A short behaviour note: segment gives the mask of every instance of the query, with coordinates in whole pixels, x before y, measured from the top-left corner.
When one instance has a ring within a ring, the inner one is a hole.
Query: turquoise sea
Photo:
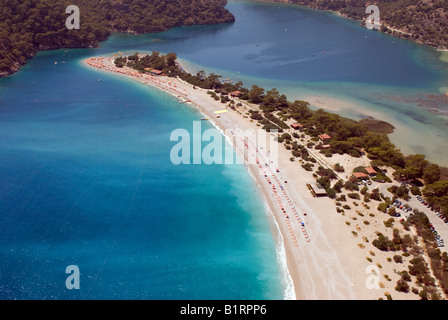
[[[97,49],[59,50],[39,53],[19,72],[0,81],[0,299],[280,299],[291,296],[276,231],[255,183],[242,165],[173,165],[168,158],[173,144],[169,138],[172,131],[179,128],[192,130],[192,122],[202,117],[196,110],[157,90],[118,76],[101,73],[83,66],[80,61],[91,56],[112,55],[117,52],[175,51],[189,68],[218,73],[247,85],[256,83],[267,88],[275,87],[292,99],[311,94],[322,95],[343,99],[360,108],[345,108],[341,112],[354,117],[380,114],[401,128],[412,128],[407,134],[419,138],[411,139],[398,129],[394,137],[404,149],[425,151],[431,159],[447,159],[446,140],[448,136],[443,112],[448,110],[442,87],[447,85],[447,64],[439,60],[439,53],[432,49],[363,29],[356,23],[329,13],[284,5],[231,1],[227,6],[238,20],[230,25],[182,27],[162,33],[138,36],[114,34]],[[78,265],[80,272],[80,289],[68,290],[65,285],[68,265]],[[430,108],[437,108],[439,113],[429,112]],[[211,127],[203,123],[203,131]]]
[[[275,248],[277,241],[272,235],[265,207],[255,184],[242,165],[206,165],[176,166],[170,162],[170,151],[174,144],[170,139],[171,132],[178,128],[192,129],[192,121],[200,119],[198,112],[157,90],[111,75],[101,74],[102,81],[98,82],[99,73],[79,66],[79,60],[93,54],[94,50],[60,51],[41,54],[19,73],[1,82],[0,199],[1,225],[0,242],[0,298],[8,299],[282,299],[285,293],[283,280]],[[77,264],[80,274],[80,290],[67,290],[65,286],[65,267]],[[54,59],[62,56],[66,64],[54,65]],[[202,130],[208,129],[212,125],[203,123]]]

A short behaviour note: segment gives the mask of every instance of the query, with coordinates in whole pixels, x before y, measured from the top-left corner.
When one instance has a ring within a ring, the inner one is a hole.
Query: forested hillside
[[[82,0],[0,0],[0,76],[4,76],[14,72],[38,51],[58,48],[93,47],[100,41],[105,40],[110,33],[115,31],[137,33],[158,32],[184,25],[199,25],[225,23],[234,21],[233,15],[224,8],[227,0]],[[68,5],[77,5],[80,10],[80,29],[67,30],[65,22],[67,18],[66,9]]]
[[[422,43],[442,49],[448,49],[448,0],[377,0],[373,1],[369,0],[266,0],[270,2],[286,2],[303,5],[316,9],[336,11],[347,17],[358,20],[365,20],[368,16],[365,12],[368,5],[377,5],[380,9],[380,14],[382,26],[381,31],[392,34],[399,37],[408,39]]]

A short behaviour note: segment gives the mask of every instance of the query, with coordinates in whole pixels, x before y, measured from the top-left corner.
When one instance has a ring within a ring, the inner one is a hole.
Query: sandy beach
[[[417,295],[410,293],[400,293],[394,290],[397,280],[401,278],[397,271],[406,270],[406,262],[399,264],[390,261],[395,253],[378,251],[371,243],[376,237],[375,232],[379,231],[391,237],[393,229],[385,227],[383,222],[391,217],[376,211],[377,203],[370,203],[372,208],[359,201],[348,200],[351,209],[345,210],[342,214],[336,211],[335,200],[328,198],[314,198],[306,184],[315,180],[310,172],[304,170],[298,160],[291,161],[291,153],[279,144],[278,149],[278,165],[274,165],[269,157],[258,149],[253,138],[249,137],[244,143],[235,145],[236,151],[247,156],[247,168],[258,184],[268,206],[273,233],[281,237],[285,253],[288,273],[287,278],[293,279],[294,293],[284,298],[307,299],[372,299],[385,298],[385,293],[390,293],[394,299],[418,299]],[[262,130],[248,115],[248,110],[255,107],[243,101],[235,101],[244,104],[234,110],[219,101],[214,100],[204,89],[196,88],[180,79],[142,74],[130,68],[116,68],[113,63],[114,57],[96,57],[85,60],[86,64],[105,72],[112,72],[124,77],[130,77],[145,84],[156,87],[179,98],[179,107],[185,107],[185,103],[191,103],[217,127],[227,134],[228,140],[234,140],[231,130]],[[313,150],[309,150],[312,156],[316,157],[319,165],[331,167],[338,162],[347,170],[339,177],[346,180],[355,166],[370,164],[366,156],[359,159],[352,158],[346,155],[327,158]],[[379,286],[373,288],[366,283],[372,275],[372,268],[378,271]],[[394,227],[405,233],[398,221]],[[218,114],[214,112],[224,110]],[[369,188],[379,187],[374,185]]]

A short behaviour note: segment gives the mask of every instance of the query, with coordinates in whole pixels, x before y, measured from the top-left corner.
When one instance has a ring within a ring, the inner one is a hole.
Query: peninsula
[[[279,144],[278,167],[270,166],[271,158],[263,158],[257,149],[253,137],[249,137],[244,145],[233,144],[236,151],[254,158],[246,164],[260,188],[273,216],[273,231],[281,235],[296,299],[446,299],[448,291],[448,256],[443,243],[443,235],[448,234],[446,197],[448,185],[447,170],[427,161],[423,155],[403,155],[383,132],[371,132],[372,122],[365,124],[322,110],[312,110],[306,101],[290,101],[274,88],[268,91],[255,85],[246,89],[241,82],[234,84],[220,80],[221,76],[201,71],[193,75],[180,66],[174,53],[163,55],[154,51],[146,56],[136,53],[130,56],[89,58],[84,62],[102,72],[113,73],[121,77],[131,78],[147,85],[156,87],[179,98],[180,108],[188,104],[195,106],[208,120],[228,134],[229,129],[277,129],[276,139]],[[228,136],[230,142],[236,137]]]

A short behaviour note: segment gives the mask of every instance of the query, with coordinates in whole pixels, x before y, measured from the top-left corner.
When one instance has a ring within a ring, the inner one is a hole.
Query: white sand
[[[246,165],[259,185],[276,221],[272,227],[273,232],[280,230],[286,255],[289,274],[293,281],[296,299],[372,299],[385,298],[384,293],[388,292],[396,299],[418,299],[414,293],[397,293],[394,288],[399,277],[396,271],[407,270],[406,265],[386,261],[396,254],[392,252],[382,253],[370,243],[376,238],[375,231],[379,231],[391,238],[392,229],[384,226],[383,221],[389,220],[390,216],[380,213],[375,209],[379,202],[371,201],[369,210],[363,207],[360,201],[356,201],[359,205],[354,207],[352,199],[346,202],[353,208],[345,211],[344,215],[336,212],[335,201],[328,198],[314,198],[305,184],[314,180],[312,173],[304,170],[298,161],[290,162],[291,153],[279,144],[278,149],[278,173],[276,167],[253,164]],[[113,64],[113,58],[92,58],[85,61],[90,65],[105,71],[116,72],[159,88],[178,97],[184,102],[189,100],[218,127],[223,131],[231,129],[259,129],[256,124],[247,117],[247,107],[237,107],[237,112],[228,108],[229,112],[220,114],[218,118],[214,111],[225,109],[225,105],[213,99],[203,89],[197,88],[178,79],[163,77],[147,77],[127,68],[117,69]],[[368,158],[355,159],[346,155],[327,158],[310,149],[324,164],[331,166],[338,162],[350,173],[355,166],[368,164]],[[371,274],[366,272],[367,267],[379,265],[381,289],[369,289],[365,284]],[[247,149],[250,157],[259,157],[253,147],[254,141],[249,139]],[[396,220],[394,227],[402,228]],[[342,174],[341,178],[346,179],[347,175]],[[367,261],[367,257],[371,258],[373,262]],[[383,276],[388,275],[390,282]],[[228,138],[233,139],[230,133]],[[368,225],[363,222],[368,221]]]

